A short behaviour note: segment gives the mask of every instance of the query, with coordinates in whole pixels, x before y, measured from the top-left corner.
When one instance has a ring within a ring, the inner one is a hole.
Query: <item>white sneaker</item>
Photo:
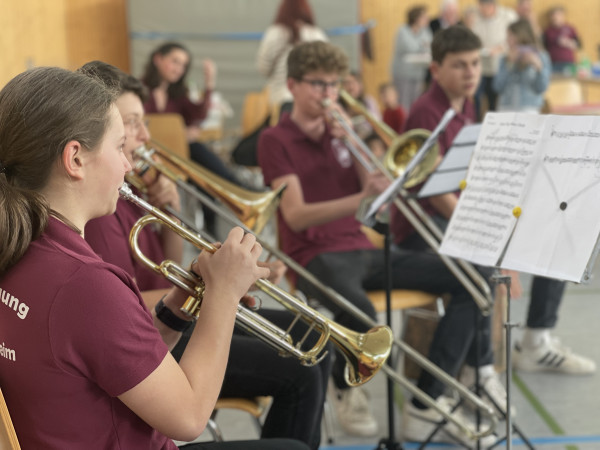
[[[493,411],[498,412],[497,416],[501,416],[498,407],[502,414],[506,415],[507,397],[506,389],[499,376],[494,370],[488,375],[480,376],[480,384],[483,391],[480,395],[485,403],[492,408]],[[459,381],[468,388],[475,392],[475,370],[472,366],[465,365],[462,370]],[[516,417],[516,408],[512,404],[510,408],[512,418]],[[471,407],[471,403],[466,403]]]
[[[594,361],[586,357],[574,353],[568,348],[562,345],[558,338],[548,336],[539,346],[532,348],[528,348],[517,342],[513,354],[513,364],[515,369],[527,372],[550,372],[577,375],[587,375],[596,372],[596,365]]]
[[[328,397],[333,404],[336,414],[338,422],[343,429],[349,434],[356,436],[370,437],[376,435],[378,431],[378,425],[371,411],[367,394],[361,387],[354,387],[342,390],[338,389],[330,381]]]
[[[404,440],[420,442],[425,441],[443,419],[442,415],[433,408],[421,409],[416,408],[409,399],[405,404],[402,417],[402,434]],[[452,422],[448,422],[432,437],[431,441],[436,442],[440,442],[459,443],[470,448],[475,448],[478,442],[471,439],[462,429]],[[450,414],[458,421],[474,431],[476,426],[473,420],[464,413],[461,407],[460,407]],[[455,401],[450,398],[443,395],[437,398],[437,403],[442,410],[450,412]],[[493,434],[481,438],[479,441],[481,448],[487,448],[492,445],[497,441],[497,436]]]

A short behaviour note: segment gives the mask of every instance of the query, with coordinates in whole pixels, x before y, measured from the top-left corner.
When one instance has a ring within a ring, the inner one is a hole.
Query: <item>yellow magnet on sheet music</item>
[[[465,189],[467,185],[467,181],[463,179],[459,182],[459,186],[460,190],[464,190]]]
[[[517,218],[519,218],[522,212],[521,208],[518,206],[514,208],[513,207],[512,214]]]

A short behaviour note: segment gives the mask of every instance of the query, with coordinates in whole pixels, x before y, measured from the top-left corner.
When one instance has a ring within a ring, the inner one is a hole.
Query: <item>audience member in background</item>
[[[549,25],[545,29],[543,33],[543,42],[550,56],[553,72],[558,74],[571,75],[575,75],[576,54],[577,50],[581,48],[581,41],[575,28],[571,25],[567,23],[565,7],[560,6],[549,9],[548,16]]]
[[[273,400],[263,425],[261,434],[263,438],[286,437],[301,440],[316,450],[320,443],[320,423],[331,364],[329,355],[320,364],[310,367],[304,366],[295,358],[281,358],[278,352],[244,333],[235,332],[231,341],[229,359],[220,396],[227,398],[235,397],[252,398],[259,396],[272,396]],[[115,214],[91,220],[85,228],[85,237],[92,248],[104,261],[118,266],[134,277],[148,307],[160,312],[159,299],[171,284],[162,276],[150,270],[135,259],[128,244],[130,230],[136,221],[145,214],[139,207],[119,198]],[[149,134],[143,123],[144,112],[142,102],[145,95],[143,85],[135,78],[106,63],[94,61],[83,66],[81,70],[99,79],[119,92],[116,104],[123,119],[126,139],[123,151],[131,165],[136,158],[133,151],[150,138]],[[145,227],[140,234],[139,245],[144,254],[157,264],[168,258],[180,263],[182,256],[182,239],[170,230]],[[145,177],[148,191],[148,202],[159,208],[167,204],[176,210],[180,209],[179,200],[175,184],[160,174],[157,178]],[[261,309],[261,315],[286,330],[294,316],[285,310]],[[171,353],[179,360],[189,343],[194,328],[189,326]],[[270,280],[276,284],[285,272],[285,266],[279,261],[267,264],[271,272]]]
[[[430,52],[430,44],[433,37],[429,28],[429,18],[426,6],[415,6],[407,12],[407,23],[401,27],[396,34],[391,69],[393,82],[398,94],[400,105],[408,112],[412,104],[423,91],[427,67],[431,59]]]
[[[528,19],[520,19],[508,26],[507,37],[508,48],[506,54],[501,58],[499,68],[493,80],[493,87],[498,95],[497,111],[515,111],[540,112],[544,99],[544,94],[549,84],[551,75],[551,64],[549,56],[539,43]]]
[[[321,29],[316,26],[314,16],[308,0],[282,0],[280,4],[273,24],[267,28],[260,43],[256,59],[258,69],[261,74],[267,78],[267,86],[269,90],[270,104],[280,107],[285,103],[290,103],[293,99],[286,85],[287,75],[286,63],[288,54],[297,43],[318,40],[327,41],[327,36]],[[283,109],[288,110],[290,105],[284,105]]]
[[[482,53],[482,75],[481,82],[475,97],[475,104],[477,117],[481,120],[484,109],[481,101],[483,96],[487,101],[487,111],[496,111],[496,105],[497,95],[492,85],[494,76],[498,69],[500,59],[506,48],[506,35],[508,26],[517,20],[517,15],[515,11],[497,4],[497,0],[479,0],[478,14],[475,16],[472,29],[480,38],[483,44]]]
[[[203,61],[205,86],[202,103],[195,103],[189,99],[187,84],[187,75],[192,62],[189,50],[181,44],[174,42],[169,42],[161,45],[153,51],[146,65],[145,71],[141,79],[149,91],[149,95],[144,104],[145,113],[178,113],[183,117],[186,127],[189,144],[190,158],[197,163],[219,176],[235,184],[241,185],[240,181],[218,156],[197,139],[200,131],[199,124],[206,117],[212,92],[216,81],[216,71],[214,63],[209,60]],[[214,232],[214,214],[207,208],[203,208],[205,223],[210,232]]]
[[[440,7],[440,15],[430,21],[429,26],[433,36],[439,31],[456,24],[460,21],[460,12],[458,2],[457,0],[441,0]]]
[[[381,113],[376,100],[370,95],[365,93],[362,78],[357,71],[351,71],[343,78],[342,85],[343,89],[369,113],[377,120],[381,120]],[[351,107],[347,102],[340,98],[339,102],[351,118],[354,131],[364,140],[374,132],[373,128],[365,116]]]
[[[516,7],[516,11],[519,18],[528,20],[531,26],[536,39],[542,39],[542,33],[541,28],[535,14],[533,7],[533,0],[519,0]]]
[[[461,18],[461,23],[469,29],[473,30],[476,17],[479,13],[478,8],[474,6],[469,6],[464,9]]]
[[[383,107],[383,121],[397,133],[399,134],[403,132],[406,118],[406,113],[403,108],[399,105],[397,93],[393,84],[388,82],[380,85],[379,90],[379,97],[380,103]]]

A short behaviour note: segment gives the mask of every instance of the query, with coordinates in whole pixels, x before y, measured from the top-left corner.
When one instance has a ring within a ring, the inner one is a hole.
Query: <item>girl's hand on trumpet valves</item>
[[[256,237],[251,234],[245,234],[241,228],[235,227],[230,232],[224,243],[215,245],[218,249],[213,253],[206,251],[201,252],[197,260],[192,266],[193,270],[205,281],[205,300],[209,291],[219,292],[218,297],[224,301],[231,301],[235,308],[241,298],[245,296],[251,285],[255,283],[259,278],[268,278],[271,271],[267,268],[259,266],[258,259],[262,251],[262,246],[256,241]]]

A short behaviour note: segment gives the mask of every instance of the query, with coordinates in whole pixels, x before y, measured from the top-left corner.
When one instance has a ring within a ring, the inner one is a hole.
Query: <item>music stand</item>
[[[600,210],[591,207],[600,192],[600,156],[597,149],[600,145],[600,118],[596,116],[552,116],[517,113],[488,113],[483,124],[459,201],[449,224],[440,249],[440,253],[487,266],[524,272],[576,282],[585,281],[597,256],[600,233]],[[510,414],[507,418],[507,437],[511,433]],[[511,343],[507,340],[507,358],[510,362]],[[507,314],[507,332],[511,329],[509,308]],[[510,394],[510,378],[507,372],[507,394]],[[511,448],[512,443],[507,439],[507,447]]]
[[[384,234],[384,259],[385,275],[386,311],[387,325],[391,327],[391,296],[392,284],[391,261],[391,242],[389,230],[389,213],[385,220],[381,220],[383,207],[388,210],[393,200],[399,193],[412,171],[421,161],[437,141],[438,137],[457,113],[450,107],[445,113],[438,125],[422,145],[406,167],[404,173],[395,179],[386,190],[376,197],[367,199],[360,205],[355,217],[363,224]],[[393,397],[394,387],[393,382],[388,379],[387,386],[389,435],[387,439],[380,440],[377,449],[400,450],[401,446],[395,439],[394,401]],[[391,354],[387,363],[391,365],[393,358]]]

